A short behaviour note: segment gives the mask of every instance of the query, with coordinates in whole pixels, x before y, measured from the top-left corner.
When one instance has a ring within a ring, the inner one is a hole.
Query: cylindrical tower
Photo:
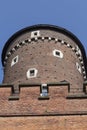
[[[83,84],[84,80],[86,80],[87,73],[86,60],[86,55],[83,47],[81,43],[76,36],[75,36],[70,32],[62,28],[54,26],[48,25],[36,25],[34,26],[28,27],[22,30],[21,30],[12,36],[7,42],[4,47],[2,55],[2,61],[4,68],[4,76],[3,83],[14,84],[14,85],[22,83],[39,83],[43,84],[44,83],[46,84],[52,82],[61,82],[65,80],[70,83],[72,89],[73,88],[82,88],[83,90]]]
[[[68,129],[66,130],[74,129],[78,130],[87,129],[87,70],[87,63],[85,51],[83,46],[76,36],[75,36],[70,32],[62,28],[50,25],[36,25],[34,26],[28,27],[24,29],[19,31],[10,38],[6,43],[3,49],[2,56],[2,61],[4,72],[3,84],[0,85],[0,128],[10,129],[12,130],[15,129],[19,130],[20,128],[23,130],[38,130],[39,128],[42,130],[63,130]]]

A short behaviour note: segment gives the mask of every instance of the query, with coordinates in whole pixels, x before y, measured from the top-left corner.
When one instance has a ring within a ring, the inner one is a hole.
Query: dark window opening
[[[30,70],[30,76],[34,76],[35,74],[35,70]]]
[[[59,58],[63,58],[63,53],[59,50],[55,50],[57,49],[53,50],[53,54],[54,56]]]
[[[14,61],[15,64],[17,62],[17,58],[15,58]]]
[[[44,87],[43,85],[42,90],[42,96],[48,96],[48,94],[47,87]]]
[[[34,35],[37,36],[37,32],[35,32]]]
[[[37,76],[38,70],[34,68],[30,68],[27,72],[27,78],[35,78]]]
[[[56,51],[56,53],[55,51],[56,55],[60,56],[60,52]]]
[[[41,87],[40,96],[44,97],[47,96],[48,96],[48,86],[46,84],[42,84]]]
[[[11,66],[15,65],[18,61],[18,56],[16,56],[16,57],[12,59]]]
[[[47,84],[42,84],[40,88],[40,97],[37,99],[44,100],[49,100],[48,89],[48,88]]]

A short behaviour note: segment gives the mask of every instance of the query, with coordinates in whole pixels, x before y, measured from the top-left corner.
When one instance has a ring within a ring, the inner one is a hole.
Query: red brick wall
[[[38,98],[40,95],[40,87],[36,86],[38,87],[25,87],[20,89],[19,100],[8,100],[11,93],[11,91],[8,87],[8,89],[2,88],[0,90],[0,115],[33,115],[50,115],[69,114],[87,114],[87,97],[85,100],[84,98],[80,99],[81,98],[75,99],[67,99],[68,94],[68,86],[49,86],[49,100],[39,100]]]
[[[46,117],[4,117],[6,118],[0,117],[0,130],[87,130],[87,116],[48,116],[50,117],[44,116]]]

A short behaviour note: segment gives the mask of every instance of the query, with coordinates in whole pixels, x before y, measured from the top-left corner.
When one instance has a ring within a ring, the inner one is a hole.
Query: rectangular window
[[[48,87],[47,84],[42,84],[40,88],[40,95],[39,99],[49,99],[48,91]]]
[[[28,80],[30,78],[35,78],[37,76],[38,70],[35,68],[30,68],[27,72],[27,76]]]
[[[39,31],[35,31],[31,32],[31,38],[35,38],[40,36],[40,31],[38,30]]]
[[[34,76],[35,72],[35,70],[30,70],[30,77],[33,76]]]
[[[58,56],[60,56],[60,52],[58,51],[57,51],[54,53]]]
[[[46,86],[41,86],[41,96],[48,96],[48,87]]]

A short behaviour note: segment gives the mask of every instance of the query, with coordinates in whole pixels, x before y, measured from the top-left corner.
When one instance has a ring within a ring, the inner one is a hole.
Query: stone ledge
[[[55,113],[56,112],[50,113],[51,112],[39,114],[31,113],[30,114],[28,113],[24,114],[22,113],[16,114],[18,113],[11,114],[13,113],[9,114],[0,114],[0,117],[39,117],[43,116],[41,117],[48,116],[70,116],[81,115],[79,116],[83,115],[87,115],[87,111],[74,111],[62,112],[63,111],[59,112]]]
[[[40,96],[39,95],[38,100],[49,100],[50,99],[49,96]]]
[[[8,99],[9,100],[19,100],[19,95],[13,94],[15,95],[10,95]]]
[[[83,93],[73,94],[71,93],[65,98],[70,99],[87,99],[87,95]]]

